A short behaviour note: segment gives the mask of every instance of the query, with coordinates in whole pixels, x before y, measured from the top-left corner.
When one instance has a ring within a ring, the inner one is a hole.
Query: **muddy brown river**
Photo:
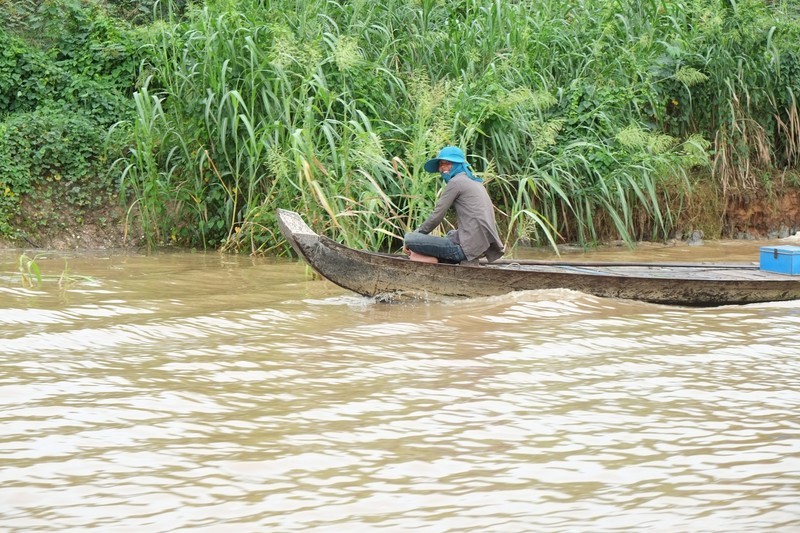
[[[567,291],[527,291],[499,297],[384,304],[354,295],[316,278],[299,262],[177,251],[150,255],[114,252],[40,253],[36,260],[45,279],[28,287],[17,270],[21,250],[0,250],[0,531],[248,531],[601,532],[605,531],[800,532],[800,302],[694,309],[603,299]],[[699,247],[644,247],[631,252],[617,249],[568,257],[630,261],[757,260],[758,242],[721,242]]]

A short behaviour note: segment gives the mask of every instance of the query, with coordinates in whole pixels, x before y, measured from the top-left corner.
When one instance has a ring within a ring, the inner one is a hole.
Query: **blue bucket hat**
[[[457,163],[466,163],[465,155],[459,147],[452,146],[448,146],[441,149],[435,158],[428,160],[424,165],[425,170],[430,173],[437,173],[440,159],[441,160]]]

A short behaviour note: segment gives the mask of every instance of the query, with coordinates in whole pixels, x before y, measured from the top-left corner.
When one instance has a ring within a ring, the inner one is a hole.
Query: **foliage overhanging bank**
[[[498,217],[510,243],[523,239],[538,242],[662,239],[672,234],[685,210],[698,202],[691,194],[700,184],[721,198],[763,188],[773,169],[796,172],[800,158],[800,128],[795,97],[800,89],[800,15],[790,1],[716,0],[609,2],[439,0],[333,1],[208,0],[202,3],[150,2],[156,21],[130,34],[148,43],[127,56],[142,60],[130,113],[97,112],[118,121],[111,131],[127,141],[129,154],[110,165],[149,242],[266,252],[280,245],[274,218],[277,206],[303,211],[316,229],[333,229],[350,245],[375,249],[394,246],[405,231],[416,227],[431,208],[441,179],[423,172],[422,163],[446,143],[466,149],[501,211]],[[134,13],[147,2],[118,0],[106,3]],[[0,168],[4,159],[0,129]]]
[[[112,17],[99,4],[74,1],[21,0],[17,2],[0,1],[0,119],[0,236],[14,238],[29,232],[64,229],[82,222],[84,216],[103,206],[118,203],[118,181],[110,172],[112,162],[123,154],[130,135],[108,132],[112,124],[133,117],[131,97],[136,87],[136,71],[142,42],[127,25]]]

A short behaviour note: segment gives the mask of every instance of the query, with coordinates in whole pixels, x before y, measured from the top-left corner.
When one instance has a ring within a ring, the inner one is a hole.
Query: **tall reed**
[[[341,1],[239,0],[211,0],[189,10],[184,20],[164,27],[154,41],[148,71],[154,81],[137,96],[136,145],[124,173],[137,198],[144,230],[154,242],[170,237],[182,243],[262,253],[280,244],[273,213],[278,206],[302,211],[322,232],[332,230],[349,245],[376,249],[397,246],[404,232],[419,225],[433,205],[442,180],[421,170],[423,162],[446,143],[462,146],[498,204],[499,219],[510,244],[523,237],[542,244],[572,241],[588,244],[610,238],[665,239],[674,229],[684,197],[691,192],[690,170],[713,167],[721,188],[746,186],[748,163],[798,165],[796,104],[798,55],[792,44],[800,23],[782,2],[766,8],[753,0],[742,0],[720,15],[710,0],[680,4],[666,0],[561,2],[556,0],[508,2],[474,0],[446,3],[431,0]]]

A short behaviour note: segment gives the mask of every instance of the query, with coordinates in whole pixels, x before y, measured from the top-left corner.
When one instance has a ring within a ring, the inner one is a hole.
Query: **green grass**
[[[800,141],[795,96],[800,88],[800,23],[789,2],[764,3],[748,0],[727,4],[703,0],[681,3],[658,0],[620,3],[594,0],[580,2],[387,0],[383,2],[292,1],[216,0],[189,9],[184,18],[151,30],[150,62],[143,66],[149,81],[134,95],[138,114],[130,125],[135,145],[120,167],[126,190],[137,199],[133,211],[151,245],[166,242],[263,253],[281,249],[273,212],[279,207],[302,211],[314,228],[334,233],[349,245],[377,249],[396,247],[404,232],[418,226],[431,210],[442,180],[423,172],[422,163],[445,144],[463,147],[497,204],[499,221],[509,245],[520,239],[551,245],[568,240],[588,245],[607,239],[663,239],[670,235],[691,188],[687,172],[707,167],[725,195],[753,186],[756,168],[797,166]]]

